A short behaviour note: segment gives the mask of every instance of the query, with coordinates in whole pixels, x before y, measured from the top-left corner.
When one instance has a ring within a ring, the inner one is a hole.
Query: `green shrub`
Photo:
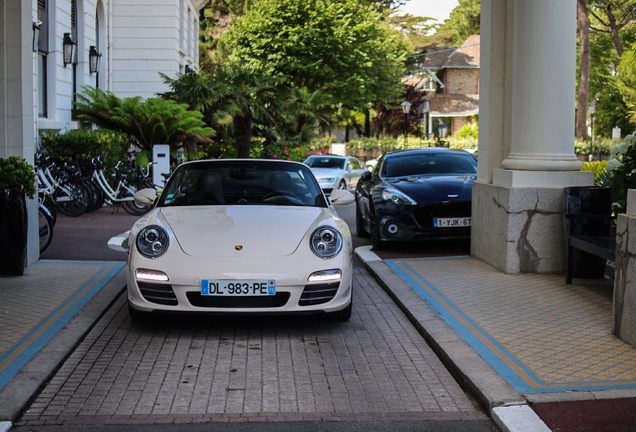
[[[632,133],[626,137],[623,141],[615,145],[610,148],[610,158],[607,162],[606,167],[610,177],[610,183],[612,188],[613,204],[613,210],[617,213],[624,213],[626,209],[627,190],[636,188],[636,133]]]
[[[589,161],[583,163],[581,170],[585,171],[594,172],[595,185],[602,186],[607,173],[606,169],[607,161]]]
[[[66,162],[73,162],[80,158],[91,158],[100,155],[102,156],[106,169],[109,170],[119,161],[127,159],[127,152],[130,147],[131,140],[129,136],[123,133],[106,129],[80,129],[76,130],[71,130],[63,133],[51,132],[41,134],[40,139],[41,145],[45,153]]]
[[[33,166],[28,163],[25,159],[19,156],[10,156],[6,158],[0,158],[0,190],[9,189],[19,189],[23,191],[27,197],[32,198],[34,197],[36,192],[35,185],[36,175]]]
[[[468,138],[477,139],[478,137],[478,124],[466,123],[455,133],[455,138],[462,139]]]
[[[610,138],[596,138],[594,142],[590,148],[590,141],[586,139],[586,141],[578,139],[575,140],[575,154],[580,155],[589,155],[591,149],[593,154],[598,154],[599,152],[606,155],[610,153],[610,148],[614,145],[621,142]]]

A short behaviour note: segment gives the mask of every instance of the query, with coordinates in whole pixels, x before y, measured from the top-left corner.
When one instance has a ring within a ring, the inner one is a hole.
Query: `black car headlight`
[[[327,259],[336,256],[341,251],[343,243],[343,238],[340,232],[335,229],[335,228],[327,226],[321,226],[312,233],[310,240],[311,251],[319,257]]]
[[[417,202],[409,196],[402,192],[398,190],[390,188],[387,188],[383,190],[381,195],[383,200],[393,202],[394,204],[417,205]]]
[[[169,237],[166,231],[161,227],[156,225],[152,225],[142,229],[138,234],[136,240],[136,246],[138,251],[144,256],[148,258],[155,258],[161,256],[167,249],[169,245]]]

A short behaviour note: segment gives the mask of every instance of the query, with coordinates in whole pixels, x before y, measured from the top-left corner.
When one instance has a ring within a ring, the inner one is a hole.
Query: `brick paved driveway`
[[[348,324],[312,318],[227,318],[176,320],[170,318],[143,324],[133,324],[128,315],[124,296],[117,301],[69,358],[17,424],[23,426],[47,425],[189,423],[247,421],[466,421],[488,427],[493,424],[464,393],[403,314],[358,262],[354,274],[354,313]]]

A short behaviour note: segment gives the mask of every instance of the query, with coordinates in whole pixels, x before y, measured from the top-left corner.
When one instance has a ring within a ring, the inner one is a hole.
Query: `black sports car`
[[[373,171],[364,173],[358,183],[355,191],[356,203],[356,228],[358,237],[371,236],[372,248],[380,249],[384,241],[404,241],[430,239],[463,238],[470,238],[472,190],[472,183],[476,179],[477,161],[470,153],[462,150],[453,150],[446,148],[423,148],[390,152],[382,155]]]

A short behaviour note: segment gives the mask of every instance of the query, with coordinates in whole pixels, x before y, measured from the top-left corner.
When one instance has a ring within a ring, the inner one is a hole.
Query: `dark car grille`
[[[429,229],[433,228],[433,218],[440,218],[465,217],[471,217],[471,201],[452,201],[447,203],[437,203],[423,206],[415,210],[413,213],[414,218],[417,224],[423,229]]]
[[[299,301],[299,306],[305,306],[321,304],[332,300],[337,292],[340,284],[339,283],[333,283],[309,285],[305,286]]]
[[[140,291],[143,297],[148,301],[154,303],[166,305],[177,306],[178,301],[171,285],[167,284],[162,284],[143,282],[137,282]]]
[[[221,308],[272,308],[285,306],[290,296],[290,292],[279,292],[272,296],[231,296],[227,297],[217,296],[204,296],[199,292],[187,292],[186,295],[190,303],[194,306],[198,307]]]

